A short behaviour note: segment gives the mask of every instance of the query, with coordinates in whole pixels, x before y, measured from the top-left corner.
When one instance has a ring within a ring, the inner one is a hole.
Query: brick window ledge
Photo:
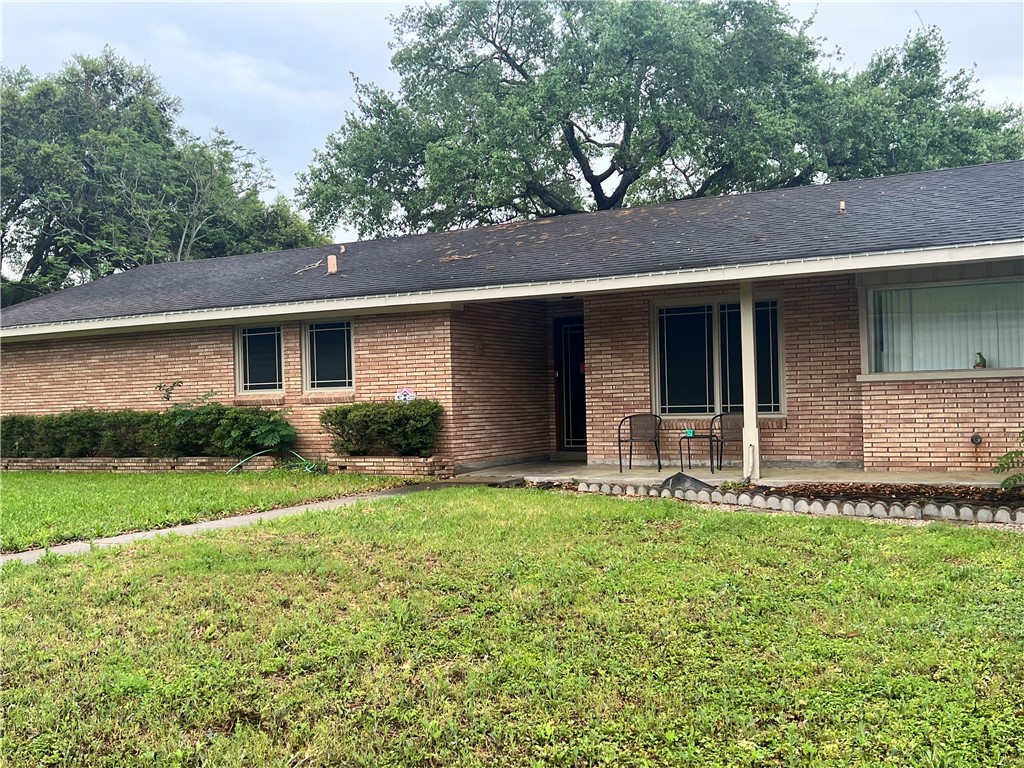
[[[684,418],[664,418],[662,432],[681,432],[687,429],[692,429],[696,431],[706,433],[710,425],[711,417]],[[758,428],[764,430],[783,430],[787,428],[787,416],[774,414],[758,415]]]
[[[235,406],[284,406],[286,402],[284,394],[273,396],[237,396],[230,403]]]
[[[346,404],[355,402],[355,397],[353,391],[343,391],[334,393],[309,393],[305,394],[300,398],[299,402],[303,404]]]

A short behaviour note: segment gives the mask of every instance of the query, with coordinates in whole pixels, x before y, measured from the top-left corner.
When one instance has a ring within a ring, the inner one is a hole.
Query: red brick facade
[[[155,386],[181,379],[174,401],[198,397],[213,390],[222,402],[284,407],[301,435],[297,450],[309,458],[330,458],[329,441],[320,431],[318,416],[323,407],[344,402],[390,399],[403,386],[441,402],[446,411],[436,465],[445,468],[507,462],[544,456],[556,450],[553,318],[583,315],[585,336],[588,458],[590,462],[617,462],[616,426],[622,415],[653,410],[652,324],[656,306],[710,301],[739,301],[737,286],[714,286],[612,293],[576,299],[471,304],[443,310],[352,317],[354,385],[350,391],[303,391],[302,322],[281,322],[284,363],[284,391],[245,396],[235,393],[235,326],[5,343],[2,358],[2,413],[52,413],[79,407],[157,409],[168,407]],[[1024,412],[1024,379],[1017,377],[858,382],[861,366],[858,291],[852,275],[765,282],[755,285],[755,299],[778,299],[782,332],[783,414],[761,417],[762,461],[863,465],[870,470],[984,470],[1016,442]],[[705,426],[708,419],[666,419],[662,458],[672,466],[680,429]],[[983,437],[978,448],[969,442],[975,432]]]
[[[458,464],[500,463],[544,457],[548,455],[552,419],[548,404],[547,352],[550,343],[547,337],[543,302],[510,302],[501,304],[469,305],[452,313],[452,352],[454,390],[450,437]]]
[[[1019,448],[1018,436],[1024,427],[1024,380],[1018,377],[1008,378],[948,379],[907,381],[867,382],[863,383],[864,413],[864,444],[865,466],[875,470],[941,470],[985,471],[991,469],[997,458],[1012,448]],[[977,433],[983,442],[975,446],[970,438]]]

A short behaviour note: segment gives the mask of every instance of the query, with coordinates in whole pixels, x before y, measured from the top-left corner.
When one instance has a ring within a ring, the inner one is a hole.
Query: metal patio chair
[[[660,457],[660,432],[662,421],[661,417],[651,413],[641,413],[627,416],[620,421],[618,427],[618,450],[620,474],[623,470],[623,461],[622,448],[624,440],[629,446],[629,468],[632,469],[633,443],[654,443],[659,472],[661,471],[662,465]]]
[[[711,471],[714,472],[714,459],[717,454],[718,470],[722,469],[724,443],[742,443],[743,437],[743,413],[726,413],[716,415],[712,420],[709,431],[709,445],[711,457]]]
[[[742,442],[743,413],[716,414],[712,419],[706,432],[698,432],[693,429],[690,435],[686,431],[680,436],[678,448],[681,469],[683,465],[682,450],[683,441],[686,440],[687,462],[687,468],[692,469],[691,440],[707,440],[709,451],[709,463],[712,474],[715,470],[715,461],[717,456],[718,469],[722,470],[724,448],[724,444],[730,442]]]

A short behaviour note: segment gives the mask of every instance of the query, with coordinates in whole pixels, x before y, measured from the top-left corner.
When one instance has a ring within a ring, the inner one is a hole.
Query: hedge
[[[320,422],[324,429],[334,437],[332,448],[340,455],[432,456],[441,427],[442,405],[426,398],[409,401],[365,402],[328,408],[321,411]]]
[[[245,457],[263,450],[288,448],[295,444],[297,433],[280,412],[258,407],[232,407],[214,403],[174,405],[164,412],[124,410],[106,411],[89,409],[75,410],[55,415],[38,416],[13,414],[0,418],[0,454],[7,458],[72,458],[92,456],[119,457],[173,457],[182,456]]]

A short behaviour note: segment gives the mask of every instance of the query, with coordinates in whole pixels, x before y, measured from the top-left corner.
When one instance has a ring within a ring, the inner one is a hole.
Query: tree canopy
[[[971,71],[945,75],[946,44],[936,29],[911,33],[903,47],[879,52],[861,73],[849,74],[829,69],[821,44],[775,2],[581,2],[490,0],[411,7],[394,21],[397,41],[391,63],[402,79],[397,94],[357,80],[358,102],[300,178],[300,197],[313,222],[325,228],[343,221],[367,237],[429,231],[707,195],[749,191],[1022,157],[1021,110],[986,108],[975,89]]]
[[[164,91],[155,75],[145,67],[131,65],[107,47],[99,57],[77,56],[58,73],[37,79],[26,69],[0,72],[3,120],[0,130],[4,150],[0,164],[0,262],[3,268],[3,305],[110,273],[160,261],[193,259],[309,245],[326,241],[281,198],[267,206],[259,197],[271,181],[259,157],[218,131],[204,141],[178,126],[179,102]]]

